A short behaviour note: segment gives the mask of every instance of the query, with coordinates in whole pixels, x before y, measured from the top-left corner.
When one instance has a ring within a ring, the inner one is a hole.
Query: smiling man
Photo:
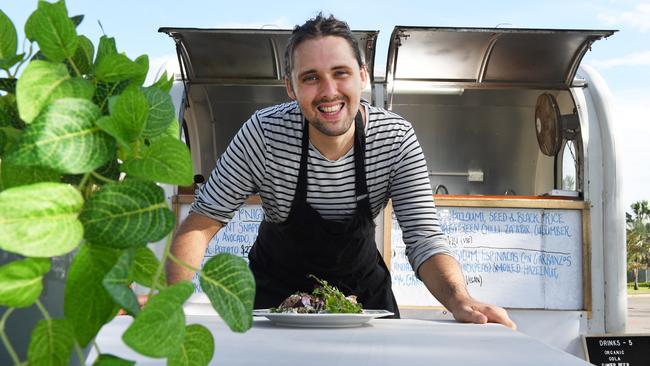
[[[260,195],[265,215],[256,240],[249,254],[250,266],[256,281],[255,308],[277,307],[287,296],[298,291],[310,292],[314,284],[308,274],[325,279],[346,294],[354,294],[366,309],[387,309],[399,316],[399,310],[392,292],[390,275],[376,247],[374,219],[390,200],[403,232],[409,260],[416,273],[435,297],[450,310],[458,321],[479,323],[496,322],[515,328],[504,309],[476,301],[468,294],[459,265],[451,255],[447,238],[440,230],[425,160],[411,124],[396,114],[370,105],[360,96],[370,79],[356,41],[346,23],[333,18],[319,15],[293,30],[285,55],[285,82],[288,95],[294,101],[258,111],[244,124],[219,160],[209,179],[197,195],[191,211],[174,238],[171,254],[197,268],[200,264],[209,240],[228,222],[247,197],[256,193]],[[169,283],[192,278],[193,272],[168,261],[167,270]]]

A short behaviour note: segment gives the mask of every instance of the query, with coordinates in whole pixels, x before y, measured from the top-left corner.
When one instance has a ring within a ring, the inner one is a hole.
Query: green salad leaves
[[[313,295],[323,298],[325,303],[324,308],[325,312],[332,313],[362,313],[362,305],[356,302],[356,296],[350,296],[346,297],[342,292],[335,287],[331,285],[326,281],[318,278],[312,275],[309,276],[313,278],[322,286],[313,290]]]
[[[330,285],[326,280],[320,279],[313,275],[308,276],[314,279],[320,286],[314,289],[312,293],[299,292],[291,295],[284,300],[277,308],[271,308],[270,311],[276,313],[298,313],[302,314],[307,313],[362,313],[362,305],[356,301],[356,296],[352,295],[346,297],[341,291],[334,286]]]

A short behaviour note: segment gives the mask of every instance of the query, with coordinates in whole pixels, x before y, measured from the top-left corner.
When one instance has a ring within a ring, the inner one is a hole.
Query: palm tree
[[[638,291],[638,270],[647,268],[650,263],[650,209],[646,200],[636,202],[631,205],[632,210],[632,214],[626,212],[626,227],[627,260],[628,270],[633,270],[634,284],[634,289]]]

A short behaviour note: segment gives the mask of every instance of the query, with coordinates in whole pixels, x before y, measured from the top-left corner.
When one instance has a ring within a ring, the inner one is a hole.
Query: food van
[[[396,26],[391,34],[387,55],[376,54],[378,31],[353,31],[371,76],[363,97],[373,104],[392,110],[412,123],[424,152],[443,230],[449,235],[454,254],[462,266],[470,294],[481,300],[506,307],[522,332],[582,358],[581,335],[623,332],[626,326],[625,236],[620,171],[614,136],[611,97],[604,81],[595,70],[579,63],[595,42],[613,35],[613,30],[577,30],[423,27]],[[291,31],[279,30],[160,28],[175,41],[181,67],[172,90],[184,138],[191,151],[198,186],[208,175],[238,129],[257,109],[289,100],[283,83],[284,49]],[[376,243],[391,271],[394,291],[403,316],[450,320],[451,316],[426,291],[405,260],[403,241],[389,204],[377,220]],[[246,259],[263,215],[258,197],[250,197],[230,223],[212,239],[205,259],[222,251],[237,254]],[[180,221],[187,215],[196,187],[168,187],[168,196]],[[192,301],[207,301],[198,287]],[[385,68],[376,66],[376,59],[386,58]]]

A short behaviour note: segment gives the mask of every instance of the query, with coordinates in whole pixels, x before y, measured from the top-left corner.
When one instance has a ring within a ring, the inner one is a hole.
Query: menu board
[[[502,208],[468,207],[437,207],[442,230],[448,235],[453,255],[460,263],[470,294],[478,300],[506,307],[521,308],[574,310],[583,309],[582,210],[572,209]],[[421,281],[417,279],[405,255],[405,245],[402,239],[402,232],[393,212],[391,223],[391,273],[394,291],[398,304],[402,306],[440,306]]]
[[[263,210],[260,204],[245,204],[238,209],[231,221],[216,234],[210,241],[206,250],[202,265],[210,259],[220,253],[229,253],[241,257],[248,263],[248,254],[257,236],[259,227],[264,217]],[[199,276],[197,273],[192,280],[195,286],[195,293],[202,293],[199,283]]]

